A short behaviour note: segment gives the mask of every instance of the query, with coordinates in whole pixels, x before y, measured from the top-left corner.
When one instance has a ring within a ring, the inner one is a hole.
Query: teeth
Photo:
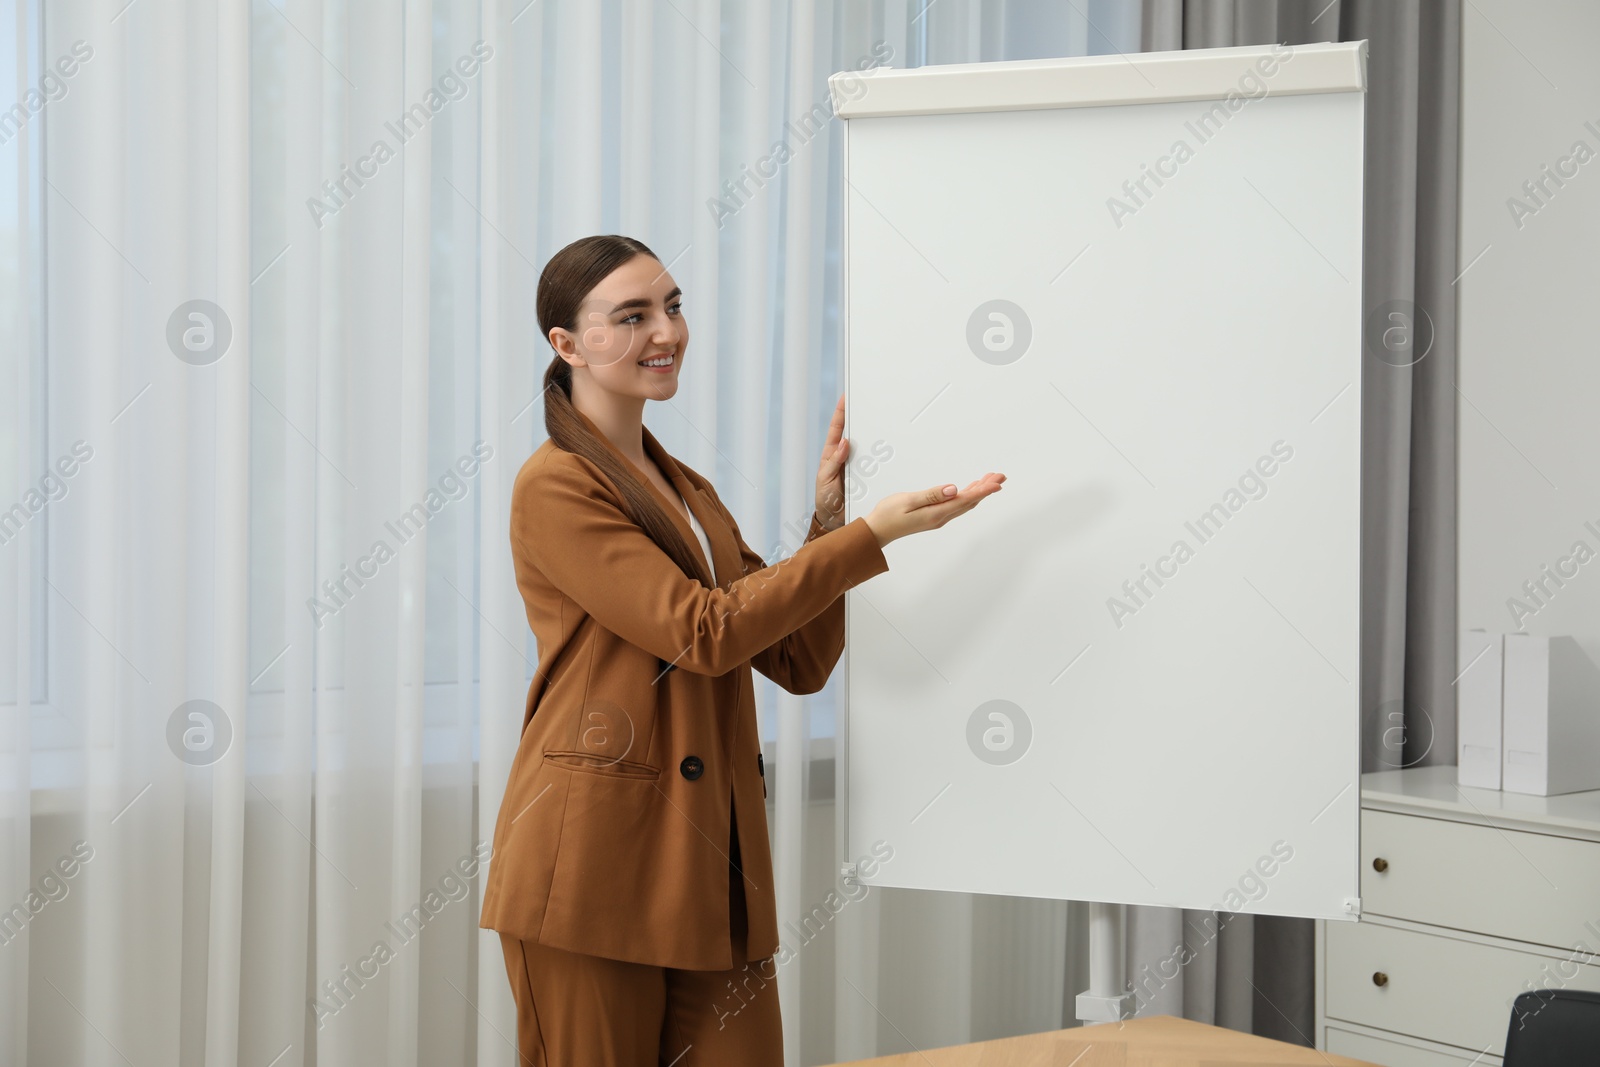
[[[653,367],[662,367],[670,365],[673,361],[673,357],[669,356],[642,362],[642,365]]]

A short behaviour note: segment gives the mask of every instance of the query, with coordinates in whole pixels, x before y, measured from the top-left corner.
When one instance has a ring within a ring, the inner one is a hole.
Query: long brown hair
[[[572,367],[556,353],[544,374],[545,424],[550,439],[557,447],[593,462],[621,492],[624,510],[690,578],[710,586],[712,576],[703,572],[694,551],[631,465],[620,460],[582,421],[571,400]],[[610,273],[640,254],[659,260],[641,241],[621,235],[594,235],[569,243],[551,258],[542,271],[536,294],[536,312],[542,334],[547,340],[553,328],[577,331],[579,307],[592,290]]]

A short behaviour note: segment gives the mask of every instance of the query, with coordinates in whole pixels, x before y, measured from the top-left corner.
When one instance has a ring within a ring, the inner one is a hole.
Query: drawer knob
[[[1380,971],[1374,973],[1372,979],[1374,984],[1379,987],[1383,987],[1387,985],[1388,977],[1386,973]]]
[[[1386,872],[1389,866],[1388,861],[1382,857],[1378,857],[1373,860],[1372,865],[1375,871],[1381,873]]]

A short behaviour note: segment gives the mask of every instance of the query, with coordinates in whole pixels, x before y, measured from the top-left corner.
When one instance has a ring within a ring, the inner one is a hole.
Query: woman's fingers
[[[985,498],[1000,490],[1005,475],[992,472],[972,483],[957,497],[951,500],[959,506],[952,513],[956,515],[963,514],[975,507]]]
[[[980,499],[999,489],[1000,485],[1004,480],[1005,475],[994,472],[988,472],[983,477],[972,482],[966,488],[958,497],[964,501],[970,497],[975,501]]]
[[[829,430],[825,445],[825,451],[831,450],[836,447],[842,437],[845,418],[844,406],[845,399],[842,393],[830,421]]]
[[[963,491],[949,492],[955,487],[949,484],[933,487],[920,493],[912,494],[914,510],[930,507],[939,507],[954,514],[960,514],[1000,488],[1005,476],[991,471],[983,477],[971,483]]]

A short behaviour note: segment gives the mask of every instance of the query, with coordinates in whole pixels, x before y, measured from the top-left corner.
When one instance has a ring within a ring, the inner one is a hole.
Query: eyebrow
[[[648,298],[635,298],[615,305],[612,309],[613,314],[623,310],[635,308],[649,308],[654,302]],[[675,287],[665,296],[664,303],[682,294],[681,287]]]

